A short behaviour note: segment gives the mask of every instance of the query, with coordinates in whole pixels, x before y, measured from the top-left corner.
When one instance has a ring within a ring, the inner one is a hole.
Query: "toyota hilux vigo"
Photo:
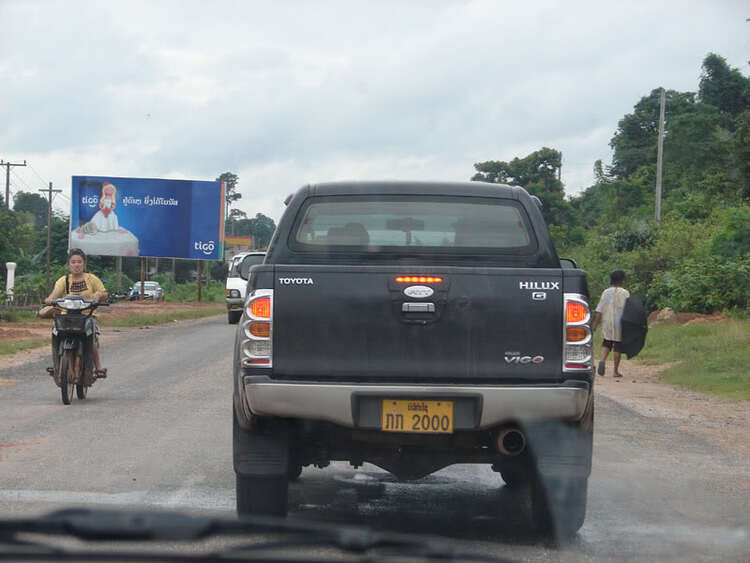
[[[304,466],[324,467],[332,461],[345,461],[357,467],[368,461],[404,480],[418,479],[452,464],[487,464],[509,486],[529,491],[535,523],[564,537],[575,533],[584,521],[592,452],[594,410],[591,324],[586,274],[571,261],[559,260],[540,210],[542,203],[522,188],[488,183],[340,182],[305,186],[287,199],[287,207],[272,240],[264,263],[251,269],[234,351],[233,455],[238,513],[286,515],[288,487]]]

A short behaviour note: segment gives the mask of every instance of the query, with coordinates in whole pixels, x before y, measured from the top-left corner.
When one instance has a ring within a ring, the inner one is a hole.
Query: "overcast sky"
[[[71,175],[101,175],[212,180],[226,170],[240,175],[241,209],[252,215],[259,211],[279,220],[285,196],[307,182],[347,179],[408,179],[469,180],[475,161],[513,159],[545,146],[563,151],[563,180],[570,195],[592,184],[593,161],[612,159],[608,145],[619,119],[655,87],[697,91],[701,61],[708,52],[716,52],[750,75],[750,4],[746,1],[513,2],[509,1],[346,2],[47,2],[0,0],[0,160],[27,160],[33,168],[13,168],[11,189],[33,191],[50,181],[70,195]],[[56,207],[69,211],[69,201],[63,197],[56,200]]]

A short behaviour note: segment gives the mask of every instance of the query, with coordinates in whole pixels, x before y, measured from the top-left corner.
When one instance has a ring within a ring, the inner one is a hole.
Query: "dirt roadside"
[[[607,362],[607,375],[596,377],[595,388],[596,392],[633,410],[644,417],[674,420],[682,430],[708,441],[714,442],[745,459],[750,459],[750,401],[736,401],[687,390],[661,381],[658,374],[671,365],[646,365],[622,359],[620,369],[624,377],[616,379],[610,376],[614,371],[613,362]]]
[[[155,303],[147,302],[119,302],[97,312],[101,331],[102,346],[126,333],[141,330],[143,327],[116,327],[108,326],[112,321],[140,316],[146,317],[151,314],[192,312],[214,308],[221,304],[213,303],[177,303],[163,302]],[[20,342],[46,339],[50,338],[52,320],[39,320],[31,322],[15,323],[0,323],[0,340]],[[9,355],[0,355],[0,370],[17,366],[49,356],[49,344],[40,347],[28,349]],[[199,321],[200,319],[172,321],[183,323]]]

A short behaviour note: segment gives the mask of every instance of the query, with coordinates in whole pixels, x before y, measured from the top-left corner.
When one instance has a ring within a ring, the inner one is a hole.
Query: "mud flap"
[[[265,428],[256,425],[250,430],[244,430],[238,425],[235,413],[233,423],[233,464],[235,474],[247,477],[263,477],[286,476],[288,472],[290,442],[288,427],[282,422],[267,424]]]

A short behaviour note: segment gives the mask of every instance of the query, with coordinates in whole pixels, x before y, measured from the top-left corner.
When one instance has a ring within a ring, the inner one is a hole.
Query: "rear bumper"
[[[386,398],[462,397],[479,398],[480,410],[477,429],[487,428],[510,421],[528,421],[547,420],[576,421],[582,418],[591,390],[587,384],[575,382],[546,386],[469,386],[447,385],[394,385],[274,382],[265,377],[243,376],[243,384],[246,403],[253,415],[329,421],[346,427],[354,428],[359,426],[355,411],[358,403],[357,398],[364,395],[375,395]]]
[[[244,302],[243,298],[227,298],[225,299],[228,310],[242,310]]]

